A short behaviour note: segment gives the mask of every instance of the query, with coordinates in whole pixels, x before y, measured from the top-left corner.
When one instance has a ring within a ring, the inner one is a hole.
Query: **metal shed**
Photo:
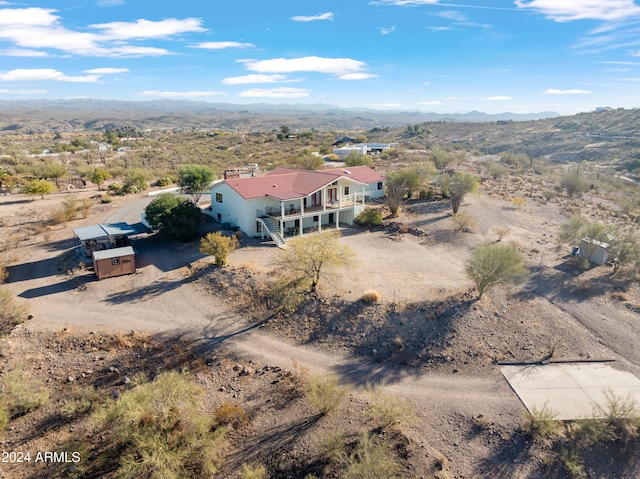
[[[92,254],[94,271],[99,280],[106,278],[134,273],[136,272],[135,261],[135,252],[132,246],[121,247],[98,251],[94,251]]]
[[[128,236],[144,232],[134,226],[124,223],[103,224],[93,225],[74,229],[74,235],[78,238],[82,255],[87,258],[92,257],[92,252],[127,246],[132,246]]]

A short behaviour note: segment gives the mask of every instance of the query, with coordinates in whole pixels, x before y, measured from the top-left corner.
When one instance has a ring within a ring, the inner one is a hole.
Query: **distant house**
[[[360,155],[376,155],[381,153],[386,150],[397,147],[397,143],[359,143],[355,144],[347,144],[341,147],[337,147],[333,149],[333,153],[337,155],[341,158],[347,156],[353,152]]]
[[[99,280],[106,278],[135,273],[136,269],[135,262],[135,253],[132,246],[126,246],[115,248],[92,252],[92,256],[94,271]]]
[[[341,224],[352,225],[355,217],[365,208],[366,203],[372,199],[384,196],[384,177],[369,167],[358,166],[350,168],[340,168],[315,171],[280,167],[263,176],[244,178],[229,178],[214,185],[211,189],[211,215],[218,221],[238,228],[250,237],[261,237],[270,236],[278,246],[283,246],[286,238],[331,228],[338,228]]]

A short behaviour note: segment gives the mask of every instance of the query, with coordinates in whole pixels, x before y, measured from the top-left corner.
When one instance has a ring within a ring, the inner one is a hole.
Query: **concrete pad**
[[[633,400],[640,406],[640,380],[632,374],[617,370],[608,365],[600,363],[564,363],[529,366],[502,366],[501,370],[505,378],[528,410],[546,408],[555,412],[557,420],[574,420],[592,416],[602,410],[607,410],[611,393],[617,397]]]

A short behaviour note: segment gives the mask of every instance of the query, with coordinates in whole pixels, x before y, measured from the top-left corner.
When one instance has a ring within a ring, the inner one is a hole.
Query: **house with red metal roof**
[[[211,214],[218,221],[238,228],[251,237],[271,237],[278,246],[284,246],[286,238],[319,231],[329,228],[338,228],[342,225],[352,225],[355,218],[370,200],[384,196],[384,177],[374,170],[365,166],[319,170],[308,170],[280,167],[263,176],[244,178],[228,178],[213,185],[211,192]]]

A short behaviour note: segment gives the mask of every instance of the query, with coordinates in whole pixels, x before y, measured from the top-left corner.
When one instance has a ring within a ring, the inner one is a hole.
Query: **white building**
[[[327,228],[338,228],[341,224],[352,225],[355,217],[363,210],[370,199],[384,197],[384,177],[369,167],[358,166],[347,169],[342,168],[314,171],[280,167],[263,176],[246,178],[230,178],[215,184],[211,189],[211,214],[218,221],[240,229],[249,236],[256,237],[271,236],[278,245],[282,247],[285,238],[323,230]]]

